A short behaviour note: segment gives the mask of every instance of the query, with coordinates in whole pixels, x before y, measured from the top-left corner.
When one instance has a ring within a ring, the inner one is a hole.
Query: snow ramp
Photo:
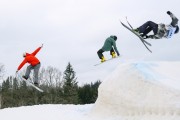
[[[114,72],[113,72],[108,76],[103,81],[98,90],[98,98],[90,114],[94,116],[98,117],[102,119],[108,119],[112,118],[116,120],[161,120],[180,120],[180,66],[180,62],[134,62],[129,63],[124,63],[119,65]]]

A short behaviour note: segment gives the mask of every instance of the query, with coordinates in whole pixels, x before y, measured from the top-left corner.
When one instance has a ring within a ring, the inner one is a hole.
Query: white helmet
[[[26,52],[24,52],[23,55],[23,57],[26,57]]]

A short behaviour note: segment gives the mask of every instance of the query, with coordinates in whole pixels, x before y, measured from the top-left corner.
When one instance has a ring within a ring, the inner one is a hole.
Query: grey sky
[[[180,46],[179,34],[170,39],[154,40],[150,40],[153,46],[150,48],[153,52],[152,54],[148,52],[139,40],[132,34],[121,26],[118,19],[121,19],[124,23],[126,15],[134,27],[137,27],[149,20],[159,23],[169,24],[171,21],[170,17],[166,13],[167,9],[171,11],[180,19],[179,0],[172,0],[169,2],[162,0],[135,0],[137,1],[129,0],[0,0],[0,39],[1,43],[0,52],[1,57],[0,62],[5,65],[6,73],[8,75],[14,75],[17,68],[23,59],[22,54],[24,52],[31,52],[44,43],[44,46],[37,56],[41,61],[43,67],[50,66],[59,68],[63,72],[68,62],[71,62],[75,69],[77,75],[87,71],[95,64],[100,61],[99,60],[96,53],[102,46],[105,39],[111,35],[117,35],[118,39],[117,44],[120,54],[127,58],[142,58],[148,60],[180,60]],[[106,57],[110,57],[109,53],[105,53]]]

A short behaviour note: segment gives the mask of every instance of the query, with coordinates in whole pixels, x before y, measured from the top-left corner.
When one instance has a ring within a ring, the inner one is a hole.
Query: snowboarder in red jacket
[[[28,53],[24,53],[23,55],[24,59],[19,66],[16,72],[17,72],[27,63],[31,64],[27,67],[25,75],[23,76],[22,77],[27,80],[29,77],[30,73],[33,68],[34,72],[34,83],[35,85],[39,85],[38,76],[39,71],[41,64],[38,58],[34,56],[36,56],[36,55],[40,50],[43,46],[43,43],[41,46],[37,48],[34,52],[30,54]]]

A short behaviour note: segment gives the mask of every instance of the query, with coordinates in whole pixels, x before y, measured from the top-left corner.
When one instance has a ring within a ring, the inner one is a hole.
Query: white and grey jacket
[[[178,20],[172,12],[170,15],[171,19],[172,17],[172,21],[169,25],[161,24],[163,23],[158,24],[158,30],[156,36],[155,34],[153,38],[155,39],[159,39],[164,37],[167,38],[171,38],[174,34],[176,30],[176,27],[178,23]]]

